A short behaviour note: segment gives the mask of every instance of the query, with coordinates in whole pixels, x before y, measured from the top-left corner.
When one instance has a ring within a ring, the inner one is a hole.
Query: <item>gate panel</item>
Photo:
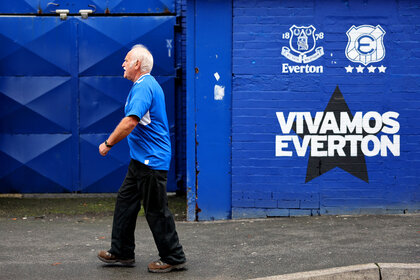
[[[76,172],[77,150],[72,132],[73,122],[76,118],[74,80],[71,75],[71,61],[75,48],[75,44],[70,36],[72,27],[70,22],[63,22],[56,18],[20,17],[0,17],[0,82],[0,192],[67,192],[72,190]]]
[[[71,32],[71,21],[62,21],[58,18],[52,17],[0,17],[0,38],[1,42],[0,65],[0,76],[70,76],[72,61],[74,59],[71,47],[76,43],[72,41]]]
[[[175,17],[171,16],[165,17],[144,17],[90,18],[86,20],[81,19],[79,22],[79,72],[81,76],[121,76],[123,72],[121,66],[125,56],[132,46],[139,43],[146,45],[153,55],[156,61],[152,73],[153,76],[175,76],[174,68],[173,39],[173,27],[175,24]],[[172,43],[167,43],[168,39]]]
[[[118,13],[175,13],[175,1],[171,0],[142,0],[140,4],[138,0],[109,0],[105,1],[85,0],[53,0],[9,0],[11,1],[3,0],[0,3],[0,13],[5,14],[46,14],[55,13],[55,9],[68,9],[70,13],[74,14],[79,12],[80,9],[92,9],[96,14],[111,13],[113,14]]]
[[[109,7],[111,13],[175,13],[175,1],[171,0],[146,0],[142,1],[141,5],[139,5],[137,0],[110,0]]]
[[[72,100],[71,81],[71,77],[0,77],[0,133],[18,134],[21,133],[27,134],[40,133],[71,133],[71,104]]]
[[[166,95],[173,150],[175,145],[174,59],[172,49],[174,17],[89,18],[69,17],[64,21],[56,17],[42,17],[20,16],[18,17],[0,17],[0,101],[0,192],[67,192],[71,191],[98,192],[107,192],[116,191],[124,176],[129,160],[128,147],[126,141],[114,148],[106,159],[98,155],[98,146],[111,132],[123,116],[125,100],[132,83],[122,78],[123,71],[121,65],[125,55],[132,45],[140,42],[148,46],[155,58],[156,65],[152,73],[162,85]],[[175,175],[175,168],[172,167],[168,179],[168,190],[176,190]]]
[[[0,13],[5,14],[30,14],[37,13],[39,5],[38,6],[38,1],[28,0],[15,0],[11,1],[0,1]]]
[[[132,83],[121,77],[103,77],[93,76],[91,77],[82,77],[79,79],[80,107],[80,131],[82,134],[87,133],[97,133],[112,132],[113,128],[111,124],[117,124],[124,116],[124,107],[128,93],[131,87]]]
[[[173,41],[173,27],[175,23],[175,17],[122,17],[120,18],[96,18],[80,19],[78,23],[79,69],[80,110],[81,184],[80,190],[84,192],[109,191],[117,191],[125,175],[130,158],[126,139],[110,151],[109,157],[103,158],[98,153],[98,144],[104,141],[124,116],[124,106],[132,83],[122,77],[123,73],[122,63],[127,52],[137,43],[141,43],[148,47],[156,59],[152,74],[162,86],[165,93],[172,145],[174,156],[175,139],[174,60],[172,48],[168,48],[167,39]],[[172,165],[168,179],[168,190],[172,191],[176,190],[175,175],[175,169]]]

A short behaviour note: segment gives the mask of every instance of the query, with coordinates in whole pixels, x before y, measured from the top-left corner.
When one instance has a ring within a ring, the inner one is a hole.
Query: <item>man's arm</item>
[[[136,116],[130,116],[123,118],[121,121],[107,140],[107,144],[110,145],[115,145],[129,135],[136,126],[138,124],[139,120]],[[106,156],[107,154],[111,148],[106,146],[105,143],[101,143],[99,147],[99,152],[102,156]]]

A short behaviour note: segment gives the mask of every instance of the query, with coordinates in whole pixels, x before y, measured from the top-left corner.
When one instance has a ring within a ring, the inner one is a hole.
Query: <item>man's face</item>
[[[125,71],[124,72],[124,78],[134,82],[134,80],[138,70],[138,67],[137,67],[139,63],[138,61],[132,60],[132,55],[131,51],[129,52],[128,52],[122,65]]]

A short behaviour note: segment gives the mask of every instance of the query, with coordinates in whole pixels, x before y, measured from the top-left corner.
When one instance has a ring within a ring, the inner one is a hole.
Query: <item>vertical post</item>
[[[186,89],[187,93],[186,98],[186,162],[187,194],[187,220],[192,221],[196,220],[196,167],[195,122],[196,124],[195,115],[195,0],[187,0],[186,41]]]
[[[212,1],[206,0],[188,1],[187,14],[187,149],[187,170],[189,198],[189,213],[195,208],[195,220],[231,219],[231,110],[232,54],[232,2],[223,0]],[[195,204],[192,198],[195,193]],[[195,165],[193,170],[193,159]]]

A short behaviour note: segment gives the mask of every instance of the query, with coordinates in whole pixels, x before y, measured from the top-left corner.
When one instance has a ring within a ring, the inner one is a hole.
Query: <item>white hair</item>
[[[141,44],[137,44],[133,46],[131,50],[132,54],[132,61],[130,67],[132,67],[137,60],[141,63],[141,72],[151,72],[153,67],[153,57],[149,50],[143,45]]]

